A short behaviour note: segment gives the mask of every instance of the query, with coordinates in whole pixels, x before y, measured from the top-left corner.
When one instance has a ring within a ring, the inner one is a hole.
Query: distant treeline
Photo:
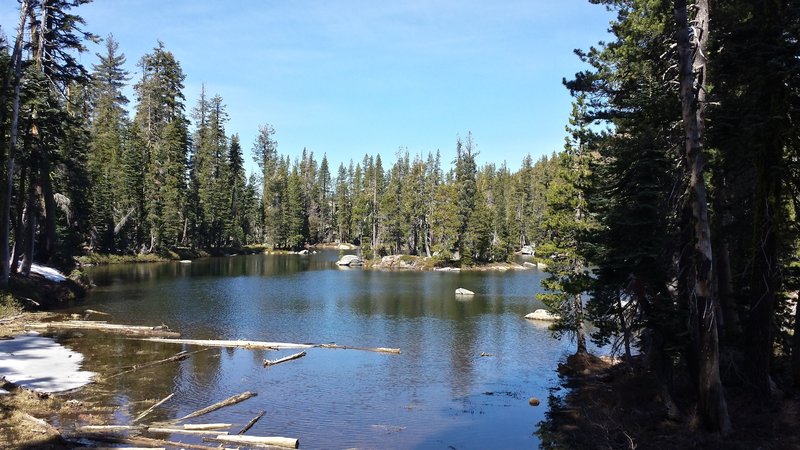
[[[392,167],[383,167],[380,156],[363,156],[363,160],[340,165],[333,176],[325,155],[319,160],[304,148],[297,158],[279,154],[271,125],[261,125],[251,153],[261,171],[247,178],[244,166],[246,156],[238,136],[226,129],[229,116],[221,96],[208,96],[204,86],[194,107],[187,111],[182,67],[161,42],[139,60],[137,80],[125,70],[126,59],[112,35],[105,39],[105,50],[89,69],[76,58],[87,42],[100,42],[99,38],[84,30],[83,20],[70,11],[85,1],[20,1],[19,33],[0,42],[2,152],[0,156],[3,176],[0,245],[3,280],[20,266],[25,274],[33,261],[68,267],[73,256],[86,252],[125,254],[160,251],[176,247],[208,248],[260,244],[282,249],[297,249],[309,244],[340,242],[359,244],[367,258],[397,252],[459,259],[464,263],[504,260],[521,247],[541,239],[538,221],[544,208],[544,194],[554,159],[545,157],[536,162],[527,156],[517,172],[491,164],[478,168],[475,159],[477,152],[471,134],[455,142],[457,158],[443,169],[439,152],[412,156],[401,148]],[[135,98],[131,108],[123,91],[132,82]]]

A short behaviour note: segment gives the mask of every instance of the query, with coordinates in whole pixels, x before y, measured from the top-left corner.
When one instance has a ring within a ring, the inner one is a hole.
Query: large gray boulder
[[[464,288],[459,288],[455,290],[455,294],[458,295],[474,295],[475,293],[471,291]]]
[[[534,254],[534,250],[532,246],[528,245],[522,247],[520,253],[524,255],[532,255]]]
[[[550,321],[554,321],[559,320],[560,316],[552,313],[544,309],[538,309],[533,312],[526,315],[525,318],[531,320]]]
[[[340,266],[363,266],[363,260],[359,256],[355,255],[344,255],[338,260],[336,264]]]

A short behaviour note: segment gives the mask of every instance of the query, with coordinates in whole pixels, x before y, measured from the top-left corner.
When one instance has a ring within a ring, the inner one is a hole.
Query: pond
[[[555,366],[574,345],[552,339],[545,325],[523,319],[524,315],[542,306],[534,298],[543,274],[536,270],[497,272],[397,272],[337,268],[337,251],[324,251],[309,255],[248,255],[201,259],[185,265],[178,262],[92,267],[88,274],[97,286],[75,310],[90,308],[111,313],[113,322],[149,325],[165,324],[189,339],[239,339],[304,343],[334,343],[353,346],[401,348],[399,356],[361,351],[312,348],[306,357],[265,369],[263,359],[275,359],[296,352],[214,348],[194,354],[186,360],[145,369],[102,381],[81,394],[84,401],[104,401],[116,407],[116,419],[124,424],[158,400],[174,392],[175,396],[147,417],[151,421],[177,418],[230,396],[249,390],[258,396],[199,418],[197,422],[233,422],[232,434],[262,410],[267,413],[247,434],[299,438],[301,448],[457,448],[537,448],[537,424],[544,418],[549,390],[558,385]],[[165,358],[183,350],[194,351],[199,347],[141,341],[86,332],[61,336],[60,341],[86,355],[85,369],[113,374],[115,368]],[[198,436],[164,436],[160,438],[202,443]],[[460,287],[476,292],[474,296],[457,298],[453,292]],[[529,397],[541,398],[542,406],[530,407]]]

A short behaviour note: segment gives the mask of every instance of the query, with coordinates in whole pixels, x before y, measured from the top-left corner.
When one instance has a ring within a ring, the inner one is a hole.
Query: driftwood
[[[332,344],[320,344],[315,346],[319,348],[338,349],[348,349],[366,351],[382,353],[396,354],[400,354],[401,350],[398,348],[388,348],[380,347],[374,348],[358,347],[342,345]]]
[[[84,312],[84,318],[88,318],[92,314],[96,315],[107,316],[111,317],[111,314],[104,312],[96,310],[90,309],[86,309]]]
[[[150,426],[146,428],[148,432],[157,433],[179,434],[196,435],[226,435],[229,433],[217,430],[198,430],[179,428],[170,428]]]
[[[158,338],[142,338],[141,340],[152,342],[206,346],[211,347],[221,347],[271,350],[294,349],[324,348],[329,349],[346,349],[366,351],[393,354],[400,354],[401,350],[397,348],[390,348],[380,347],[374,348],[339,345],[331,343],[325,344],[305,344],[278,342],[248,341],[246,340],[204,340],[182,339]]]
[[[135,423],[142,419],[154,410],[159,406],[171,399],[175,394],[171,393],[166,397],[156,403],[133,419],[132,423]]]
[[[272,447],[274,446],[290,448],[299,448],[299,439],[294,438],[278,437],[246,436],[237,435],[233,436],[220,435],[213,438],[203,438],[204,441],[217,442],[228,444],[239,444],[256,447]]]
[[[264,349],[269,350],[292,349],[299,349],[312,348],[314,345],[306,344],[301,344],[274,342],[251,341],[241,340],[202,340],[184,339],[150,338],[145,338],[144,341],[167,343],[205,346],[212,347],[235,347],[249,349]]]
[[[191,352],[182,351],[175,355],[168,358],[141,364],[125,367],[128,369],[113,375],[108,376],[104,379],[110,379],[116,377],[138,370],[162,364],[172,362],[179,361],[183,360],[187,358],[192,354],[205,350],[205,349],[189,353]]]
[[[28,329],[73,329],[94,330],[125,335],[142,336],[179,337],[180,333],[170,331],[168,327],[164,326],[135,326],[116,324],[110,324],[104,321],[54,321],[56,322],[38,323],[28,323],[24,325]]]
[[[250,429],[265,413],[266,412],[262,410],[262,411],[247,423],[237,434],[238,435],[242,435]]]
[[[207,424],[184,424],[183,428],[187,430],[215,430],[227,428],[231,428],[232,424],[224,423],[209,423]]]
[[[271,360],[265,359],[263,363],[264,367],[268,367],[292,360],[302,358],[300,357],[306,356],[306,352],[302,351],[276,360]]]
[[[56,435],[60,437],[61,435],[60,431],[56,428],[44,420],[35,417],[25,412],[17,411],[21,418],[38,426],[43,428],[38,430],[34,429],[30,429],[33,431],[38,431],[38,432]]]
[[[174,421],[177,422],[207,414],[218,409],[241,402],[257,395],[258,394],[247,391],[243,393],[233,396],[202,409],[198,410],[176,420]]]
[[[114,435],[93,435],[85,437],[92,441],[118,444],[147,446],[149,448],[164,448],[169,447],[196,450],[219,450],[219,447],[214,447],[203,445],[178,442],[135,436],[130,436],[126,437]]]
[[[76,431],[80,432],[89,433],[99,433],[116,432],[138,430],[145,428],[140,426],[126,425],[87,425],[76,428]]]

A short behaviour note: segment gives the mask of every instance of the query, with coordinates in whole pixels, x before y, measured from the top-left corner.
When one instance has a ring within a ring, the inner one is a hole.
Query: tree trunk
[[[35,181],[37,170],[32,166],[29,171],[28,192],[23,221],[23,234],[22,259],[22,265],[19,271],[25,276],[30,275],[30,269],[34,259],[35,243],[35,232],[37,224],[38,212],[38,189]]]
[[[754,37],[762,48],[767,50],[765,55],[757,55],[755,60],[762,71],[753,83],[751,95],[757,96],[756,111],[761,120],[753,125],[756,130],[755,166],[756,178],[753,206],[753,231],[752,252],[753,262],[750,284],[750,299],[749,318],[747,322],[745,355],[747,376],[762,401],[769,401],[771,392],[770,368],[774,350],[774,317],[780,281],[778,252],[779,242],[779,224],[783,215],[782,194],[783,155],[787,133],[793,125],[787,120],[790,115],[788,101],[791,95],[786,85],[788,77],[771,59],[784,57],[775,53],[784,51],[785,31],[781,23],[784,9],[781,2],[761,2],[761,11],[757,13],[758,32]]]
[[[16,143],[17,139],[19,122],[20,84],[22,64],[22,53],[23,39],[28,10],[28,0],[22,0],[20,7],[20,17],[18,31],[12,56],[12,64],[9,72],[6,76],[6,85],[13,77],[13,85],[14,91],[12,103],[12,113],[9,134],[8,154],[5,165],[5,176],[0,187],[0,288],[8,285],[12,263],[9,256],[10,234],[10,225],[11,219],[10,215],[15,167]],[[7,85],[2,88],[2,99],[0,99],[0,108],[5,108]],[[5,116],[1,121],[5,123]]]
[[[715,300],[712,294],[713,263],[710,227],[708,218],[707,199],[704,177],[703,142],[705,107],[706,44],[708,40],[709,28],[708,0],[700,0],[694,5],[697,11],[693,24],[690,28],[685,0],[675,0],[675,16],[677,27],[677,43],[679,59],[682,114],[686,140],[685,161],[690,176],[688,198],[692,213],[692,242],[685,243],[684,249],[692,249],[692,269],[694,273],[694,284],[689,300],[689,335],[698,357],[698,412],[705,426],[712,431],[727,434],[732,430],[719,372],[719,350]]]

